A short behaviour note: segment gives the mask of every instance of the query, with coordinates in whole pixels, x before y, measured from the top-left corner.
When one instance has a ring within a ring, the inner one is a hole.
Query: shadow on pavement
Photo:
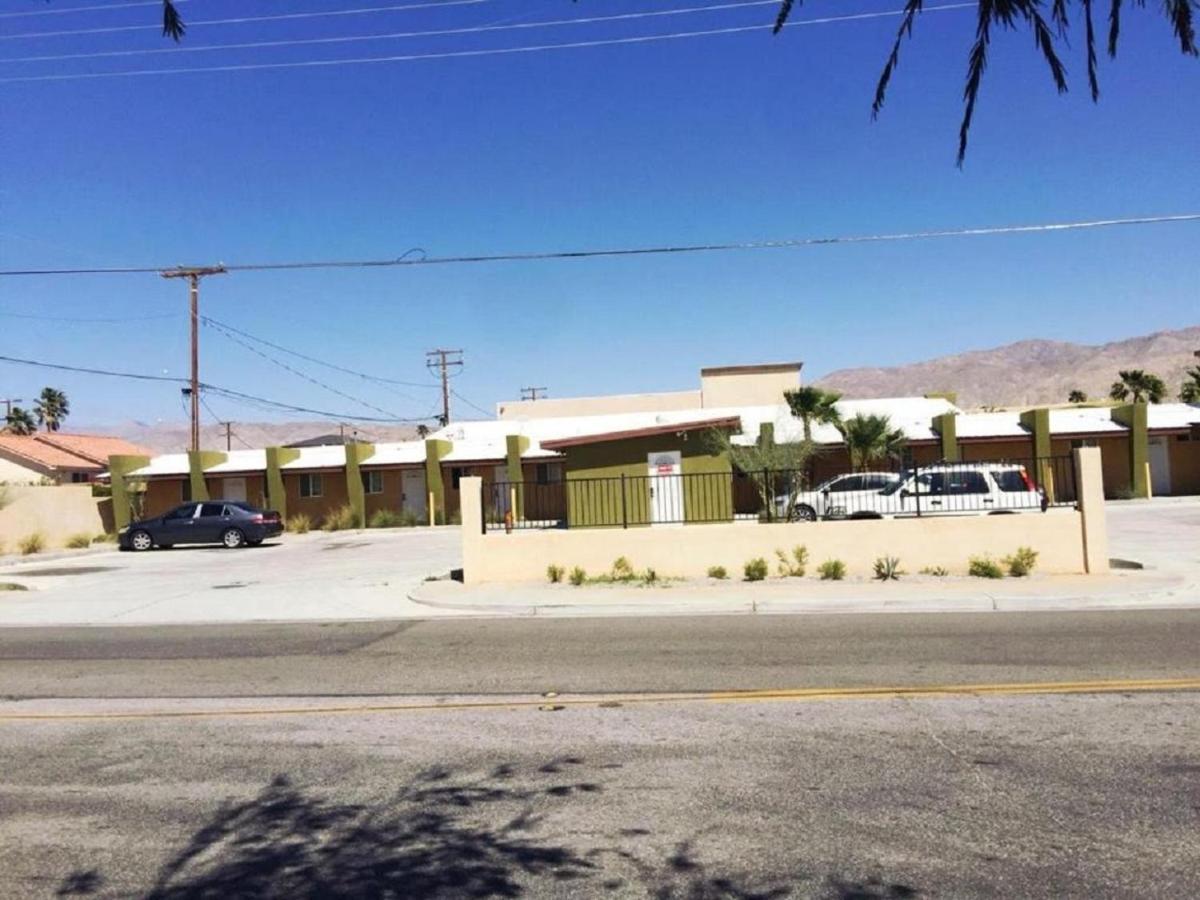
[[[575,895],[631,894],[665,900],[767,900],[795,896],[814,896],[839,900],[899,900],[920,896],[915,888],[880,882],[847,882],[801,874],[776,884],[721,871],[699,860],[688,842],[678,844],[665,859],[652,858],[640,844],[652,837],[648,829],[628,828],[596,837],[613,845],[573,849],[545,821],[558,806],[603,792],[600,783],[569,777],[583,771],[584,760],[562,757],[531,771],[501,765],[482,776],[439,769],[424,773],[402,787],[391,800],[377,804],[341,804],[298,788],[287,776],[277,776],[250,801],[222,806],[160,869],[144,900],[199,900],[203,898],[458,898],[553,896],[575,883]],[[57,897],[86,896],[105,891],[108,879],[95,868],[70,873],[58,886]]]

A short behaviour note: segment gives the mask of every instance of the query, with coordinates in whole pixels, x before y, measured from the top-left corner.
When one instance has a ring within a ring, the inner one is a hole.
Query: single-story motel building
[[[501,507],[510,483],[551,484],[565,480],[646,475],[665,461],[683,475],[732,471],[728,455],[714,449],[704,432],[723,428],[738,442],[801,440],[803,429],[784,401],[783,391],[800,386],[800,362],[702,369],[699,390],[500,403],[495,420],[454,422],[422,440],[386,443],[179,453],[160,456],[116,455],[109,458],[117,525],[128,524],[132,492],[139,493],[143,515],[156,515],[184,501],[212,498],[242,500],[279,511],[286,517],[304,513],[316,524],[332,512],[349,504],[363,525],[379,510],[392,510],[429,523],[455,522],[460,508],[459,480],[476,475]],[[881,413],[906,434],[911,462],[1029,460],[1069,456],[1075,447],[1094,446],[1101,450],[1104,491],[1110,497],[1200,494],[1200,406],[1177,403],[1055,406],[971,413],[956,407],[952,393],[925,396],[839,401],[841,417]],[[813,440],[819,447],[809,474],[814,484],[850,468],[840,433],[831,425],[813,425]],[[520,509],[518,515],[552,519],[559,511]]]

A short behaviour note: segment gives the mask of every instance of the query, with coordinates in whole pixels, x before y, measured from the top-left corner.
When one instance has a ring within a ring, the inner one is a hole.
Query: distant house
[[[88,483],[107,470],[109,455],[152,455],[150,451],[119,438],[105,436],[59,433],[38,433],[30,436],[0,434],[0,483],[17,484],[37,484],[45,480],[58,484]]]

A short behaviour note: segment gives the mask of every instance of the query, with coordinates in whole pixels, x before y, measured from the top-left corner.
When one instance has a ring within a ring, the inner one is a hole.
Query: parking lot
[[[461,538],[457,527],[286,535],[256,548],[185,547],[136,553],[109,551],[49,559],[4,560],[0,568],[0,580],[26,585],[29,591],[0,593],[0,625],[71,624],[129,625],[292,620],[346,620],[388,618],[409,614],[407,592],[428,576],[444,576],[459,563]]]

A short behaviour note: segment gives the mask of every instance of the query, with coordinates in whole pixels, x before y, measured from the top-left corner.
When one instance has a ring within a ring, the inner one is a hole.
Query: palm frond
[[[1052,8],[1052,20],[1055,24],[1059,37],[1065,37],[1069,28],[1069,21],[1067,13],[1067,4],[1068,0],[1054,0]],[[1085,0],[1085,4],[1091,0]]]
[[[960,126],[957,165],[961,167],[964,161],[971,124],[980,86],[987,62],[987,50],[990,39],[990,31],[994,7],[992,0],[981,0],[978,8],[977,31],[976,40],[969,55],[967,80],[964,92],[965,108]]]
[[[179,42],[185,34],[186,28],[177,8],[172,0],[163,0],[163,17],[162,34]]]
[[[911,38],[915,18],[922,10],[923,0],[907,0],[904,13],[904,17],[898,31],[890,54],[877,84],[874,100],[872,106],[872,118],[876,118],[884,103],[887,89],[893,72],[898,63],[899,51],[902,40],[906,37]]]
[[[1120,29],[1120,19],[1122,0],[1111,0],[1109,19],[1108,53],[1111,58],[1116,58]]]
[[[1197,45],[1196,47],[1192,7],[1192,0],[1165,0],[1165,10],[1172,23],[1176,35],[1180,42],[1181,52],[1191,55],[1198,55]]]
[[[1063,93],[1067,92],[1068,87],[1065,68],[1054,47],[1052,34],[1050,28],[1037,9],[1036,1],[1025,4],[1026,14],[1033,26],[1036,45],[1041,52],[1049,67],[1058,92]]]
[[[1085,13],[1087,67],[1090,91],[1094,102],[1099,100],[1099,92],[1097,66],[1097,56],[1095,46],[1095,36],[1092,9],[1092,0],[1082,0]]]
[[[795,4],[795,0],[782,0],[781,4],[773,29],[773,33],[776,34],[783,28],[789,18]]]

